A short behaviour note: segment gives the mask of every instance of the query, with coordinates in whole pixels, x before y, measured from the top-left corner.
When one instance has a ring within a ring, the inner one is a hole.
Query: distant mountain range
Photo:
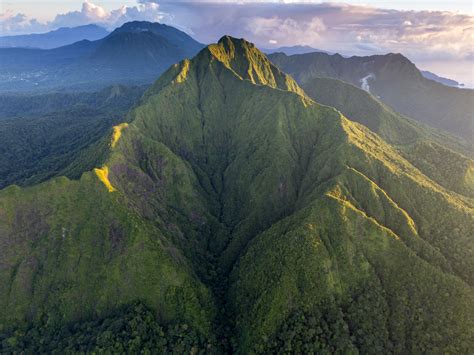
[[[77,107],[67,115],[68,129],[62,130],[60,116],[43,118],[44,126],[28,119],[14,129],[0,125],[2,155],[18,148],[6,165],[15,171],[15,158],[31,157],[30,174],[41,173],[46,182],[31,181],[24,174],[16,177],[28,187],[10,186],[0,192],[0,353],[83,353],[278,354],[470,354],[473,348],[474,302],[474,162],[463,151],[461,141],[396,113],[362,87],[388,95],[388,81],[408,96],[416,93],[405,85],[410,82],[425,98],[436,99],[428,81],[399,55],[364,58],[321,57],[317,63],[314,52],[296,68],[299,58],[276,56],[281,66],[287,65],[305,86],[305,92],[292,77],[273,64],[267,56],[246,40],[225,36],[193,57],[170,66],[137,101],[142,89],[109,88],[97,95],[38,97],[28,109],[29,115],[50,99],[53,109],[69,98],[104,111],[95,120],[89,115],[94,109]],[[116,54],[114,42],[138,41],[140,51],[155,39],[147,28],[136,41],[141,24],[112,36],[100,56],[106,62]],[[53,141],[57,159],[44,159]],[[42,162],[39,172],[34,164],[36,158]],[[49,130],[62,138],[52,140]],[[432,83],[447,90],[459,90]],[[170,48],[164,43],[160,53]],[[347,82],[326,76],[346,78]]]
[[[465,85],[463,84],[451,79],[439,76],[436,74],[429,71],[420,71],[423,76],[428,79],[438,82],[447,86],[456,87],[461,87]]]
[[[377,55],[365,57],[355,57],[345,58],[338,54],[332,55],[317,52],[290,56],[281,53],[270,54],[269,58],[282,70],[292,75],[305,91],[311,81],[316,78],[334,78],[352,84],[369,92],[391,107],[397,112],[437,128],[448,131],[468,140],[472,140],[473,134],[472,112],[474,105],[474,90],[449,87],[424,77],[415,65],[402,55],[398,54]]]
[[[83,40],[87,40],[94,41],[103,38],[109,34],[109,31],[97,25],[91,24],[82,26],[67,28],[69,27],[60,28],[56,30],[40,34],[32,34],[0,37],[0,48],[10,48],[14,47],[31,48],[50,49],[71,44]]]
[[[185,58],[194,56],[203,46],[185,33],[169,26],[157,23],[143,22],[128,22],[102,39],[94,41],[83,40],[70,45],[48,50],[16,48],[6,48],[0,49],[0,91],[39,90],[64,88],[73,89],[83,89],[98,88],[111,84],[137,84],[150,83],[171,65]]]
[[[262,49],[263,52],[267,54],[276,53],[284,53],[287,55],[303,54],[315,52],[327,53],[328,54],[332,54],[334,53],[314,48],[310,46],[304,45],[297,45],[293,46],[288,46],[280,47],[272,49]]]

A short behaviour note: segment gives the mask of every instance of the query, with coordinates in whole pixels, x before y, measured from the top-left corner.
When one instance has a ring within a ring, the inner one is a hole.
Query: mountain
[[[283,53],[287,55],[303,54],[315,52],[320,52],[328,54],[332,54],[332,53],[305,45],[297,45],[293,46],[288,46],[280,47],[272,49],[265,49],[262,51],[268,54],[275,53]]]
[[[473,185],[465,179],[472,167],[472,159],[474,155],[474,147],[472,142],[465,142],[458,138],[443,131],[435,129],[399,114],[372,95],[364,90],[336,79],[324,78],[314,78],[304,85],[305,92],[319,103],[337,108],[347,117],[354,121],[362,124],[377,134],[394,148],[415,167],[420,167],[423,173],[439,184],[453,191],[458,192],[467,196],[474,197]],[[441,156],[445,159],[455,162],[460,169],[460,175],[455,178],[449,170],[439,169],[438,164]]]
[[[141,22],[129,22],[117,29],[101,40],[93,41],[84,40],[70,45],[49,50],[12,48],[0,49],[0,60],[3,64],[0,70],[0,91],[9,92],[22,91],[55,90],[65,88],[75,90],[98,89],[108,85],[119,84],[136,84],[140,85],[150,83],[170,66],[178,61],[195,55],[204,46],[183,32],[164,24]]]
[[[95,41],[105,37],[110,33],[107,30],[97,25],[91,24],[71,28],[63,27],[56,30],[45,33],[37,34],[6,36],[0,37],[0,48],[22,47],[23,48],[33,48],[50,49],[67,45],[83,40]]]
[[[429,71],[420,71],[423,76],[428,79],[438,82],[447,86],[454,87],[460,87],[465,85],[454,80],[442,77]]]
[[[350,120],[336,109],[316,103],[288,75],[278,69],[251,43],[227,36],[200,51],[198,55],[170,67],[147,91],[138,105],[83,158],[101,161],[75,181],[61,176],[30,187],[11,186],[0,191],[0,285],[0,312],[1,352],[128,352],[231,353],[468,353],[474,344],[474,259],[472,241],[474,226],[474,201],[462,188],[474,186],[473,161],[429,139],[429,131],[420,143],[434,147],[433,160],[414,166],[412,162],[426,158],[425,150],[412,150],[410,160],[364,125]],[[430,163],[451,174],[448,188],[430,177]],[[453,155],[466,165],[452,161]]]
[[[155,34],[165,38],[172,43],[176,44],[178,46],[183,48],[183,50],[189,50],[193,52],[198,51],[202,49],[203,45],[197,42],[187,34],[171,26],[166,25],[158,23],[154,23],[145,21],[132,21],[125,24],[118,28],[113,31],[114,34],[121,33],[136,33],[151,32]]]
[[[471,141],[473,136],[472,109],[474,105],[474,91],[449,87],[425,78],[412,62],[400,54],[393,54],[345,58],[337,54],[329,55],[322,53],[313,53],[291,56],[280,53],[268,56],[280,68],[294,77],[300,85],[304,86],[307,81],[317,77],[338,79],[352,84],[370,92],[398,112],[402,114],[432,126],[455,134]]]

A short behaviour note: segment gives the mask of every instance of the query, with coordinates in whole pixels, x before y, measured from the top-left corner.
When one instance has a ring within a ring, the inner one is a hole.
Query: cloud
[[[339,3],[322,3],[318,1],[286,0],[223,0],[219,1],[199,0],[188,1],[152,0],[137,0],[136,6],[122,6],[110,12],[88,0],[83,3],[81,10],[58,15],[48,23],[41,23],[22,14],[14,14],[8,11],[0,15],[1,28],[3,33],[39,32],[64,26],[73,26],[91,23],[99,23],[110,29],[132,20],[160,21],[184,30],[202,42],[209,43],[217,41],[222,35],[227,34],[247,39],[261,46],[277,43],[282,46],[307,45],[325,50],[347,54],[367,55],[373,53],[400,52],[415,60],[471,57],[474,34],[474,16],[465,14],[437,11],[403,11],[351,5]]]
[[[3,33],[8,33],[15,34],[15,33],[28,31],[39,32],[47,30],[48,26],[40,23],[34,19],[28,19],[26,15],[20,13],[14,14],[10,11],[7,10],[6,12],[0,14],[0,28]]]
[[[159,4],[155,2],[149,2],[141,1],[135,6],[130,7],[126,6],[122,6],[115,10],[109,12],[100,6],[93,4],[91,1],[87,0],[83,3],[81,11],[70,12],[65,14],[57,15],[54,20],[49,23],[50,27],[74,26],[92,23],[96,23],[104,25],[106,27],[111,28],[119,26],[126,22],[136,20],[153,21],[155,22],[163,20],[165,16],[159,9]]]
[[[81,11],[75,11],[64,14],[60,14],[56,16],[54,20],[49,24],[52,27],[72,27],[92,23],[103,23],[107,21],[110,15],[105,9],[86,0],[82,5]]]
[[[41,23],[34,19],[29,19],[23,14],[13,14],[10,10],[0,14],[0,27],[2,34],[17,34],[24,33],[43,32],[61,27],[71,27],[95,23],[111,29],[119,26],[126,22],[136,20],[140,20],[156,22],[164,20],[167,16],[160,11],[158,3],[151,1],[139,1],[136,6],[122,6],[116,10],[108,11],[100,6],[95,4],[89,0],[85,0],[80,10],[56,15],[54,19],[45,23]]]
[[[288,42],[288,38],[299,38],[299,44],[309,45],[321,40],[321,34],[323,34],[326,29],[326,27],[321,19],[317,17],[312,18],[299,22],[292,18],[286,17],[285,19],[275,16],[270,18],[266,17],[251,17],[242,21],[245,25],[245,31],[252,34],[252,39],[260,43],[263,43],[270,38],[280,43]]]
[[[355,54],[366,55],[372,53],[401,52],[413,59],[438,58],[464,58],[466,54],[472,52],[474,17],[470,15],[441,11],[403,11],[335,3],[322,3],[314,1],[227,1],[212,2],[196,0],[192,1],[165,1],[159,1],[161,11],[174,15],[169,19],[170,24],[179,26],[196,35],[197,39],[205,43],[214,42],[223,34],[228,34],[249,39],[259,45],[264,46],[274,39],[282,46],[307,45],[330,51],[337,51],[347,54]]]

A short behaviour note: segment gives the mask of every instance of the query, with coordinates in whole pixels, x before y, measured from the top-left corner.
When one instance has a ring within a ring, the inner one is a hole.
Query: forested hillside
[[[98,92],[69,94],[58,93],[29,95],[25,94],[0,96],[0,189],[12,184],[27,185],[41,182],[49,178],[60,175],[79,178],[83,171],[92,169],[101,157],[96,155],[95,160],[85,159],[81,156],[91,154],[86,151],[101,144],[101,139],[116,124],[125,120],[127,111],[138,102],[146,87],[132,87],[114,86]]]

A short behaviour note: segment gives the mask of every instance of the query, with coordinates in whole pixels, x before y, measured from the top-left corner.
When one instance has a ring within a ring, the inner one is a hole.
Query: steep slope
[[[0,37],[0,47],[5,48],[17,47],[28,48],[34,48],[49,49],[72,44],[79,41],[86,40],[92,41],[102,39],[110,33],[107,30],[97,25],[89,24],[70,28],[64,27],[46,33],[9,36]]]
[[[185,58],[194,56],[203,46],[181,31],[165,25],[143,22],[130,22],[117,29],[103,39],[95,41],[82,41],[66,46],[50,50],[7,48],[0,49],[0,60],[3,64],[0,68],[0,91],[34,91],[48,89],[66,88],[73,89],[94,89],[113,84],[139,84],[150,83],[160,74],[173,64]]]
[[[420,168],[425,174],[438,183],[456,192],[474,197],[474,190],[469,177],[474,169],[472,158],[474,154],[474,147],[472,142],[465,142],[459,138],[402,116],[391,109],[369,93],[350,84],[335,79],[325,78],[314,78],[303,85],[305,92],[319,103],[334,107],[341,111],[344,115],[352,120],[363,124],[397,149],[399,153],[407,159],[415,166]]]
[[[300,85],[304,86],[307,81],[317,77],[338,79],[362,88],[371,93],[400,113],[436,128],[442,129],[455,134],[468,140],[472,140],[473,133],[472,107],[474,107],[474,90],[447,87],[434,81],[424,78],[414,64],[400,54],[388,54],[383,56],[355,57],[345,58],[337,54],[331,55],[320,53],[314,53],[291,56],[287,56],[281,52],[268,56],[272,61],[284,71],[293,76]]]
[[[437,184],[369,129],[344,117],[338,110],[312,102],[284,73],[279,72],[254,46],[243,40],[226,37],[203,50],[194,58],[172,66],[145,94],[142,104],[131,112],[130,121],[113,129],[103,162],[92,172],[85,173],[78,182],[60,178],[26,189],[10,187],[0,192],[0,284],[8,286],[0,293],[0,324],[7,330],[21,323],[45,320],[55,326],[74,321],[111,317],[114,309],[141,299],[149,307],[162,325],[185,323],[205,340],[189,351],[282,352],[467,352],[473,345],[474,284],[473,261],[474,200]],[[4,337],[5,350],[14,349],[15,335]],[[102,339],[96,338],[84,350],[95,349]]]

